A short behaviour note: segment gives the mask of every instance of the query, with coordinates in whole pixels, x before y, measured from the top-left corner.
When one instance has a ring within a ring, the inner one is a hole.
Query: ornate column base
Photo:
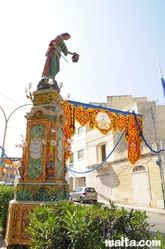
[[[8,216],[6,232],[5,241],[8,249],[27,249],[31,244],[29,236],[25,231],[28,226],[29,222],[29,213],[37,206],[48,204],[52,201],[57,200],[57,201],[67,199],[69,198],[69,186],[68,184],[40,183],[18,183],[15,190],[16,200],[11,200],[9,203]],[[38,198],[41,201],[37,201]]]
[[[31,211],[38,205],[41,205],[41,202],[18,202],[14,200],[13,200],[9,202],[8,219],[6,231],[5,241],[7,246],[7,248],[15,248],[16,245],[24,245],[28,246],[31,245],[31,242],[28,235],[25,231],[29,223],[29,218],[28,216]],[[27,247],[23,247],[21,248],[25,248]]]
[[[15,200],[18,201],[39,201],[46,202],[64,200],[68,200],[69,198],[69,187],[68,183],[53,183],[49,182],[43,183],[27,183],[19,182],[15,188]]]

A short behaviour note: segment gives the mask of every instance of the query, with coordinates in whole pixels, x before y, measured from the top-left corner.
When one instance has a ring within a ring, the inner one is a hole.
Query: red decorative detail
[[[124,117],[121,113],[119,116],[116,116],[116,125],[117,129],[121,132],[125,130],[126,119],[125,116]]]
[[[127,131],[128,137],[128,160],[133,164],[138,161],[141,157],[140,142],[140,136],[139,131],[137,126],[136,121],[133,115],[130,115],[128,119],[128,127]]]
[[[142,138],[138,129],[134,115],[130,114],[125,116],[121,113],[117,114],[116,112],[111,112],[107,110],[103,110],[103,108],[90,108],[86,109],[82,106],[75,106],[65,101],[63,105],[63,110],[65,114],[66,120],[67,120],[64,129],[65,141],[71,138],[75,133],[75,121],[79,122],[83,126],[88,124],[91,129],[96,128],[103,134],[106,134],[112,130],[115,132],[117,130],[121,132],[125,131],[125,140],[128,144],[128,160],[133,164],[137,162],[141,157],[140,143],[142,142]],[[142,118],[137,117],[138,123],[142,132]],[[66,154],[66,159],[72,154],[68,151]],[[100,112],[100,117],[98,116]],[[104,120],[104,118],[107,119],[108,120]],[[66,141],[65,144],[66,146]]]
[[[82,126],[86,125],[89,121],[89,112],[85,110],[84,111],[82,107],[80,108],[76,108],[75,111],[75,118],[81,125]]]

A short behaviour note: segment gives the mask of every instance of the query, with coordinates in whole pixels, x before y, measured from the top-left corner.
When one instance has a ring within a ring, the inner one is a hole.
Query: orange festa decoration
[[[102,134],[106,134],[111,131],[115,132],[117,131],[121,132],[125,131],[125,140],[128,145],[128,160],[133,164],[137,162],[141,157],[140,143],[143,142],[139,132],[134,115],[128,112],[112,109],[104,107],[100,107],[93,105],[76,102],[71,101],[67,101],[63,103],[63,109],[66,119],[64,130],[65,139],[66,141],[72,137],[75,133],[75,121],[77,121],[82,127],[88,124],[91,129],[97,128]],[[136,115],[139,125],[142,131],[142,115]],[[66,160],[70,156],[70,152],[66,156]]]

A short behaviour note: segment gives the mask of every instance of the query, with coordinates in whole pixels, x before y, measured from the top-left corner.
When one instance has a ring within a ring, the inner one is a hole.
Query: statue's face
[[[72,36],[66,36],[66,35],[62,38],[65,40],[71,39],[69,38]]]

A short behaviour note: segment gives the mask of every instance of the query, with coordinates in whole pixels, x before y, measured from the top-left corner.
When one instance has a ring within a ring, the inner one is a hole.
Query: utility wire
[[[6,98],[19,106],[22,106],[16,102],[8,97],[2,93],[0,91],[0,94]]]
[[[13,100],[2,93],[0,91],[0,94],[12,102],[19,106],[21,106],[21,104],[19,104]],[[22,107],[26,110],[29,110],[25,107]]]

